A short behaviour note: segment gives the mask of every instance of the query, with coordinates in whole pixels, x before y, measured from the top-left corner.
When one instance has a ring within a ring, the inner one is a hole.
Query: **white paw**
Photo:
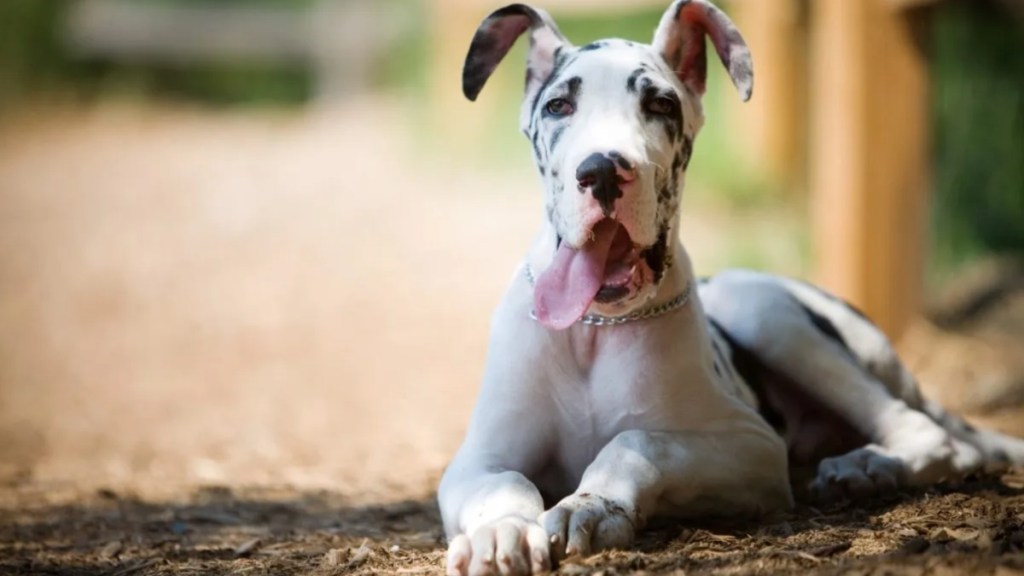
[[[635,533],[635,514],[623,505],[597,495],[586,493],[580,493],[566,497],[557,505],[541,515],[539,521],[551,538],[552,555],[559,558],[576,555],[586,556],[610,548],[622,548],[628,546],[633,542]]]
[[[916,486],[924,486],[950,479],[959,478],[978,470],[984,465],[984,457],[981,452],[969,444],[953,438],[948,432],[924,414],[916,412],[909,412],[902,417],[900,425],[885,441],[885,453],[904,462],[907,483]]]
[[[477,528],[472,535],[463,534],[456,537],[449,543],[446,574],[450,576],[483,576],[497,574],[515,576],[543,573],[549,571],[551,566],[548,535],[539,524],[517,517],[505,517]]]
[[[896,490],[905,483],[905,463],[889,454],[879,446],[869,445],[839,456],[822,459],[818,467],[818,473],[810,488],[813,496],[821,500],[830,500],[842,498],[857,499],[879,496]]]

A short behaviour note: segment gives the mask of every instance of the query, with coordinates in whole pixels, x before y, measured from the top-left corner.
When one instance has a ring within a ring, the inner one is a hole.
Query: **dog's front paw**
[[[480,576],[496,574],[519,576],[547,572],[551,567],[548,536],[540,525],[517,516],[509,516],[481,526],[470,535],[463,534],[456,537],[450,542],[447,555],[447,575],[452,576]]]
[[[628,546],[633,542],[635,533],[635,514],[624,505],[594,494],[586,493],[579,493],[567,497],[554,507],[541,515],[539,521],[551,538],[552,554],[559,558],[576,555],[586,556],[609,548],[622,548]]]

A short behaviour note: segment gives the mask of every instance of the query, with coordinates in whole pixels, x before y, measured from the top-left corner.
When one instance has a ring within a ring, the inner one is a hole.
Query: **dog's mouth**
[[[534,295],[535,314],[542,324],[553,329],[566,329],[580,319],[594,302],[605,304],[614,303],[627,297],[644,276],[641,269],[645,265],[646,255],[650,248],[645,249],[634,244],[625,227],[613,219],[606,218],[594,226],[591,239],[578,249],[563,243],[559,245],[551,265],[537,280]]]

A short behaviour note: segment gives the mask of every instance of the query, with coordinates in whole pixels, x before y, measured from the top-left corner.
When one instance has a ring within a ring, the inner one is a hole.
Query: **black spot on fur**
[[[532,134],[531,141],[536,161],[541,164],[543,161],[539,144],[539,130],[535,129]]]
[[[686,170],[687,169],[691,159],[693,150],[693,139],[689,136],[684,135],[681,149],[683,158],[683,169]]]
[[[597,41],[586,45],[580,48],[578,52],[584,52],[596,50],[607,47],[609,42],[603,41]]]
[[[684,166],[684,154],[682,148],[679,148],[676,152],[674,156],[672,168],[672,174],[679,174],[683,170]]]
[[[839,332],[833,323],[829,320],[797,300],[797,303],[804,312],[815,327],[823,334],[837,343],[845,350],[852,355],[852,353],[845,339]]]
[[[569,78],[567,82],[569,99],[575,103],[578,98],[579,93],[582,82],[582,78],[577,76]]]
[[[672,170],[674,175],[678,175],[682,171],[687,169],[692,155],[693,142],[692,138],[684,135],[679,149],[677,149],[673,162]]]
[[[673,187],[671,183],[666,183],[665,186],[660,189],[658,195],[659,200],[661,203],[665,203],[669,201],[672,197],[673,193]]]
[[[715,320],[709,318],[710,325],[719,335],[723,343],[730,348],[731,364],[741,378],[748,386],[758,400],[759,412],[764,419],[777,431],[785,430],[785,421],[782,414],[769,404],[766,387],[766,381],[770,372],[769,368],[758,358],[752,353],[738,344]]]
[[[829,300],[837,303],[848,309],[851,312],[873,326],[876,326],[865,313],[852,304],[814,284],[800,280],[795,280],[799,283],[813,290]]]
[[[633,169],[632,164],[627,160],[619,153],[615,151],[612,151],[608,153],[609,158],[615,162],[621,169],[629,171]]]
[[[727,360],[722,351],[717,340],[712,339],[712,345],[713,351],[716,357],[716,362],[726,362]]]
[[[654,283],[660,282],[665,271],[666,259],[668,251],[668,226],[664,225],[661,229],[657,240],[654,245],[644,251],[643,256],[647,264],[654,274]]]
[[[626,87],[628,92],[633,93],[637,92],[637,81],[645,72],[644,68],[638,68],[633,71],[627,79]]]
[[[563,134],[566,127],[564,124],[556,126],[552,133],[549,150],[552,152],[555,150]]]

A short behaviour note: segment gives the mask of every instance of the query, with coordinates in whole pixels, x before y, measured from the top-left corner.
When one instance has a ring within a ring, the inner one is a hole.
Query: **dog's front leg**
[[[551,536],[553,552],[556,556],[594,553],[604,549],[626,547],[632,543],[636,532],[652,516],[674,516],[754,514],[792,507],[792,496],[789,487],[785,447],[779,439],[754,423],[744,429],[732,431],[653,432],[634,430],[622,432],[603,448],[584,474],[577,490],[541,516],[540,522]]]
[[[549,538],[536,520],[545,508],[540,491],[530,478],[545,466],[551,455],[556,417],[549,412],[551,404],[544,400],[548,380],[542,370],[546,363],[535,361],[548,346],[540,331],[523,310],[528,310],[530,293],[526,286],[515,286],[496,316],[495,325],[502,328],[492,332],[482,388],[464,442],[444,474],[437,494],[446,534],[449,540],[447,572],[454,575],[503,574],[529,574],[550,570]]]
[[[550,561],[548,537],[536,520],[543,510],[543,500],[537,488],[523,474],[513,471],[489,471],[471,464],[463,466],[457,459],[446,473],[439,491],[439,498],[450,540],[447,558],[447,573],[451,575],[502,574],[526,574],[543,572],[550,568]]]

